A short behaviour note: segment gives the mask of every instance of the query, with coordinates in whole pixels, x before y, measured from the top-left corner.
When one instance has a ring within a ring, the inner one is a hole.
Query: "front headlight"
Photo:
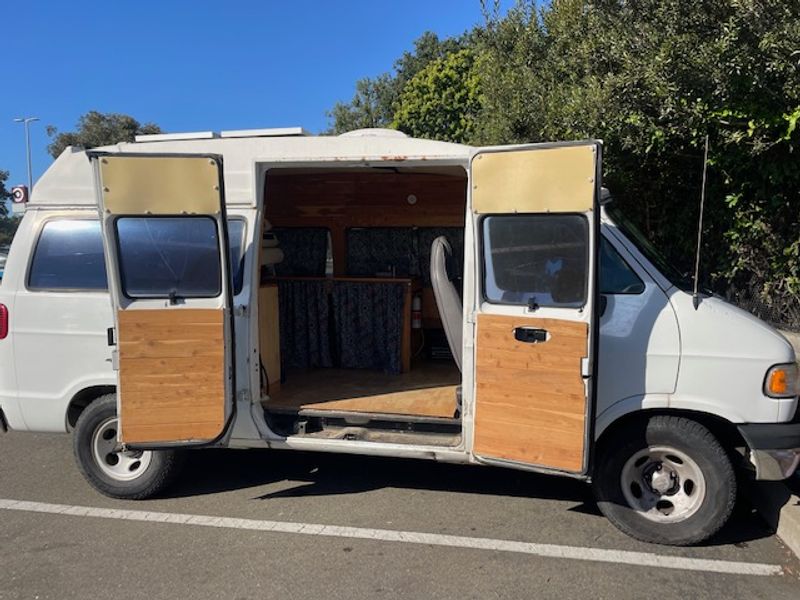
[[[775,398],[788,398],[796,396],[800,391],[800,376],[798,372],[798,365],[794,363],[773,366],[767,372],[764,384],[764,392],[767,396]]]

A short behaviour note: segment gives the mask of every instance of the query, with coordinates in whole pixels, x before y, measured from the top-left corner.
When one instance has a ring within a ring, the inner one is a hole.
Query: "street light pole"
[[[28,180],[28,188],[30,194],[32,191],[33,186],[32,179],[32,172],[31,151],[30,144],[29,123],[40,120],[38,117],[22,117],[20,118],[15,118],[13,122],[23,123],[25,131],[26,145],[27,170]]]

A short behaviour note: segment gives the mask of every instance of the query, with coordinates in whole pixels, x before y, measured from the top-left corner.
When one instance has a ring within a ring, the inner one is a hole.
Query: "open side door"
[[[113,360],[118,370],[118,442],[127,446],[154,448],[158,447],[210,444],[222,437],[232,419],[234,386],[232,303],[221,157],[206,155],[155,155],[111,153],[88,153],[93,164],[97,199],[101,217],[109,284],[115,320],[115,331],[109,331],[109,344],[117,346]]]
[[[599,141],[478,149],[470,163],[470,205],[477,239],[475,329],[475,406],[473,452],[481,461],[527,466],[540,470],[553,470],[580,475],[588,473],[594,418],[594,399],[598,326],[597,259],[601,150]]]

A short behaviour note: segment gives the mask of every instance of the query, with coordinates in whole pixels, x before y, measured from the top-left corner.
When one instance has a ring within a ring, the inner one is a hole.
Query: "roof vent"
[[[262,137],[279,137],[302,136],[307,136],[311,134],[302,127],[280,127],[278,128],[248,129],[244,130],[236,130],[222,131],[219,137],[226,138],[239,138]]]
[[[407,138],[408,136],[404,133],[397,130],[385,128],[365,128],[347,132],[342,134],[338,137],[379,137],[402,138]]]
[[[219,137],[218,133],[211,131],[206,131],[202,132],[167,133],[159,134],[153,134],[135,135],[135,142],[154,142],[169,141],[186,140],[211,139]]]

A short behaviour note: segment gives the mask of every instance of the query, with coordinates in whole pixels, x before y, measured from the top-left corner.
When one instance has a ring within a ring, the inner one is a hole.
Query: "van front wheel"
[[[180,455],[175,451],[117,451],[116,446],[118,422],[116,411],[116,395],[108,394],[92,402],[80,415],[73,434],[73,449],[77,464],[83,476],[95,489],[110,497],[124,499],[145,499],[162,491],[173,481],[180,467]]]
[[[614,525],[627,534],[644,541],[670,545],[687,545],[699,543],[709,538],[722,528],[731,515],[736,499],[736,478],[730,461],[723,447],[707,428],[689,419],[671,416],[654,416],[600,442],[593,482],[593,487],[600,510]]]

